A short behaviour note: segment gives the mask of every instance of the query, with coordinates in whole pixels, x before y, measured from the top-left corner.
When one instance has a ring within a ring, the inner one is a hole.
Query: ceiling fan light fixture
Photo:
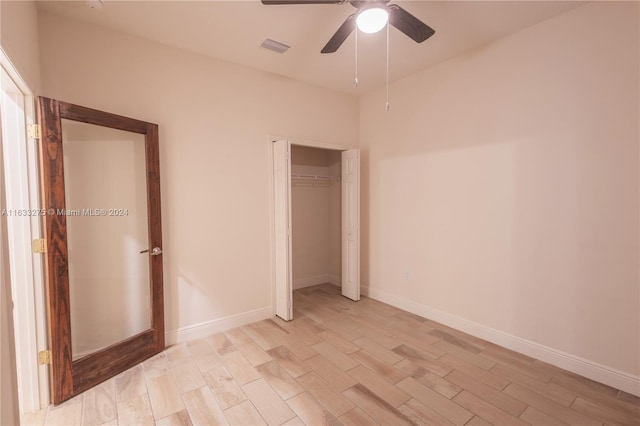
[[[384,28],[388,21],[389,14],[386,8],[380,7],[370,7],[359,12],[356,21],[357,26],[360,31],[371,34],[379,31]]]

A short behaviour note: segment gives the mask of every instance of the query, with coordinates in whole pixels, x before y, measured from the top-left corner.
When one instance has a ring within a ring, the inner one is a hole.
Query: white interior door
[[[290,142],[286,140],[280,140],[273,143],[274,196],[275,244],[275,289],[276,315],[287,321],[292,319],[293,315],[292,302],[292,268],[291,245],[291,200],[290,196],[291,180],[291,169]]]
[[[38,254],[32,252],[31,241],[38,237],[40,215],[37,201],[37,193],[32,184],[36,175],[30,174],[30,165],[35,159],[29,156],[31,148],[36,146],[33,139],[27,139],[26,126],[31,121],[29,101],[24,88],[24,83],[14,78],[17,73],[8,66],[4,52],[0,52],[2,65],[0,69],[0,119],[2,130],[1,145],[4,168],[5,200],[8,249],[8,266],[10,271],[11,303],[16,309],[11,308],[8,313],[13,314],[19,405],[21,412],[25,413],[38,410],[48,403],[46,389],[46,366],[38,366],[35,354],[46,345],[44,335],[38,338],[39,324],[36,311],[42,296],[38,295],[41,283]],[[3,355],[8,354],[3,346]]]
[[[342,265],[342,295],[356,301],[360,299],[360,153],[358,149],[342,151]]]

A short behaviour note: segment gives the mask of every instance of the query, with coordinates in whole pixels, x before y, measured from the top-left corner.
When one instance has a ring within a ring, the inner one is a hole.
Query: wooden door
[[[360,174],[360,153],[358,149],[342,151],[342,197],[342,295],[356,301],[360,299]]]
[[[46,289],[48,313],[49,342],[52,357],[50,376],[52,403],[58,404],[164,350],[163,281],[158,139],[158,125],[46,98],[38,98],[38,116],[41,126],[40,150],[43,217],[46,245]]]
[[[275,240],[275,295],[276,315],[287,321],[293,319],[292,294],[292,264],[291,241],[291,200],[290,196],[291,178],[291,169],[290,142],[286,140],[273,141],[274,202]]]

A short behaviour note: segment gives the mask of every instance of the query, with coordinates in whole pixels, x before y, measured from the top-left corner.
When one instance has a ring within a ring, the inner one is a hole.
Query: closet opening
[[[272,140],[273,212],[273,254],[274,306],[275,314],[285,320],[293,320],[293,290],[326,283],[340,287],[342,295],[355,301],[360,300],[359,193],[359,150],[339,147],[294,142],[287,140]]]
[[[291,145],[291,194],[292,216],[292,280],[293,290],[326,283],[341,287],[341,151],[296,145]]]

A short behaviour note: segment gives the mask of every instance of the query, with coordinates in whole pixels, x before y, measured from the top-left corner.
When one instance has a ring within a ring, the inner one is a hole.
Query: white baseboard
[[[332,274],[329,274],[328,277],[328,282],[336,286],[341,286],[341,276]]]
[[[308,277],[293,280],[293,290],[326,283],[329,282],[329,276],[330,275],[326,274],[319,275]]]
[[[256,310],[250,311],[197,324],[166,332],[165,337],[166,346],[168,346],[190,340],[202,338],[217,333],[247,324],[253,322],[259,321],[273,317],[273,309],[270,305]]]
[[[381,290],[361,285],[361,294],[404,310],[443,324],[461,331],[564,369],[635,395],[640,396],[640,377],[543,345],[480,324],[392,294]]]

